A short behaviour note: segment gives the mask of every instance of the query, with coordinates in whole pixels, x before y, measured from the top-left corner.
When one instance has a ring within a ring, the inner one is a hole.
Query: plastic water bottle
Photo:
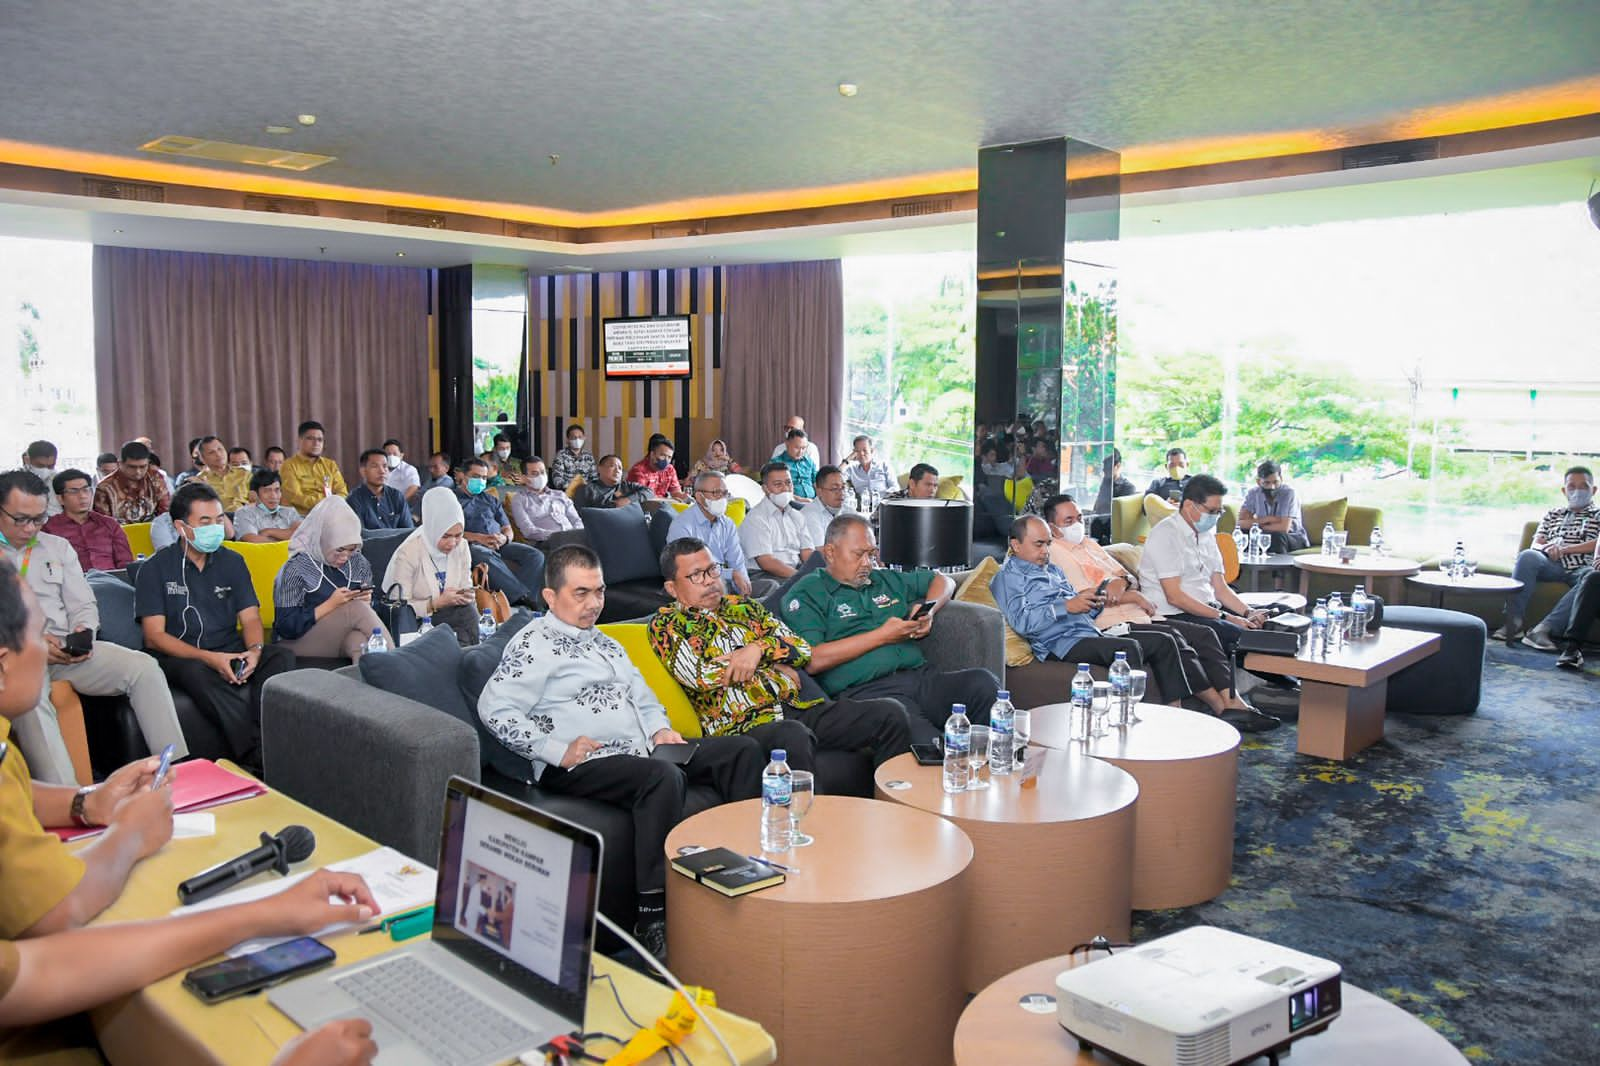
[[[1015,711],[1007,690],[1000,690],[991,709],[990,736],[990,757],[989,762],[991,775],[1010,775],[1014,768],[1014,717]]]
[[[147,558],[146,553],[141,552],[136,555],[136,562],[143,564]]]
[[[486,641],[493,636],[497,628],[491,610],[486,608],[480,613],[479,625],[480,641]]]
[[[1251,543],[1252,553],[1263,558],[1267,554],[1270,543],[1270,535],[1258,525],[1251,528]]]
[[[1322,554],[1326,556],[1337,554],[1336,537],[1336,531],[1333,523],[1328,520],[1323,528],[1321,546],[1322,544]]]
[[[431,620],[431,615],[423,615],[419,620],[417,635],[419,638],[432,630],[433,626]]]
[[[1345,642],[1349,616],[1348,608],[1341,603],[1329,603],[1329,631],[1331,638],[1331,644],[1334,650],[1341,650]]]
[[[1253,551],[1254,539],[1253,530],[1248,538],[1242,528],[1236,526],[1233,532],[1233,538],[1238,556],[1242,558]]]
[[[1381,526],[1374,526],[1370,538],[1370,546],[1373,554],[1380,558],[1386,556],[1386,550],[1384,538]]]
[[[1452,556],[1450,576],[1452,580],[1459,580],[1465,576],[1466,568],[1466,551],[1463,540],[1457,540]]]
[[[971,738],[971,725],[964,705],[954,704],[950,715],[945,724],[944,735],[943,789],[948,793],[958,793],[967,790],[970,780],[971,768],[969,762]]]
[[[1351,607],[1353,612],[1352,639],[1363,639],[1366,635],[1367,627],[1371,614],[1371,602],[1363,585],[1356,585],[1353,591],[1351,599]]]
[[[1087,664],[1080,663],[1071,683],[1071,706],[1074,719],[1084,723],[1083,728],[1085,736],[1089,731],[1088,723],[1091,710],[1093,687],[1093,679]]]
[[[1327,631],[1329,619],[1328,604],[1326,599],[1317,599],[1312,612],[1312,622],[1310,634],[1310,650],[1313,654],[1320,652],[1325,654],[1327,645]]]
[[[792,848],[793,834],[791,814],[792,776],[786,757],[786,749],[772,749],[771,760],[762,773],[762,804],[760,834],[762,852],[783,852]]]
[[[1127,722],[1129,718],[1129,708],[1128,703],[1131,693],[1131,669],[1127,661],[1126,652],[1115,652],[1114,662],[1109,670],[1109,679],[1119,712],[1119,722]]]
[[[365,652],[369,654],[386,652],[388,647],[381,628],[374,628],[365,646]]]

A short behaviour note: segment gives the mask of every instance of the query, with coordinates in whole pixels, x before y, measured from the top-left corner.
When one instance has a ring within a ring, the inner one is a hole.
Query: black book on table
[[[673,869],[727,896],[731,897],[784,883],[786,875],[776,867],[725,848],[715,848],[700,852],[676,857],[670,861]]]

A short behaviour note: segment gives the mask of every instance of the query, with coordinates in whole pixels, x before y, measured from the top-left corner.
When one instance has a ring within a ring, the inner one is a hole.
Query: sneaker
[[[1561,651],[1555,664],[1560,668],[1575,670],[1582,670],[1584,666],[1584,659],[1579,645],[1575,642],[1570,642]]]
[[[1522,642],[1528,646],[1540,651],[1551,652],[1557,651],[1558,647],[1552,638],[1549,630],[1541,623],[1523,635]]]
[[[1504,624],[1494,633],[1494,639],[1503,640],[1509,645],[1515,645],[1519,643],[1524,625],[1523,618],[1515,616],[1507,616]]]
[[[1252,709],[1247,711],[1243,710],[1225,710],[1221,716],[1222,720],[1233,726],[1242,733],[1259,733],[1274,730],[1282,725],[1280,718]]]
[[[664,918],[636,924],[633,933],[635,938],[660,962],[665,965],[667,957],[667,947],[666,924]]]

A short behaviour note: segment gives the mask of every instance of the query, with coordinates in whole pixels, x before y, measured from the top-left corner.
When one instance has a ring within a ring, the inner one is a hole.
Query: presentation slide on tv
[[[455,927],[476,939],[511,955],[516,962],[555,983],[560,980],[572,850],[571,842],[482,803],[468,801]]]
[[[687,375],[690,371],[690,333],[688,317],[675,316],[643,319],[607,319],[603,323],[606,370],[609,376],[630,376]]]

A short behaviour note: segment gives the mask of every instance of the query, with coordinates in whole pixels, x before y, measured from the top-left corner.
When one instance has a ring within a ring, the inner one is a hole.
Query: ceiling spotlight
[[[558,164],[560,158],[559,154],[550,154],[548,157],[550,165],[554,166]]]
[[[838,92],[842,97],[849,98],[855,97],[859,91],[856,83],[842,82],[837,85]]]
[[[400,251],[395,253],[396,257],[403,258],[407,255],[404,251]]]
[[[297,116],[297,121],[304,126],[311,126],[315,124],[317,120],[317,116],[313,114],[301,114]]]
[[[126,230],[118,228],[111,231],[115,234],[124,234]]]
[[[288,125],[268,125],[264,128],[266,133],[276,135],[287,135],[293,133],[293,128]]]

